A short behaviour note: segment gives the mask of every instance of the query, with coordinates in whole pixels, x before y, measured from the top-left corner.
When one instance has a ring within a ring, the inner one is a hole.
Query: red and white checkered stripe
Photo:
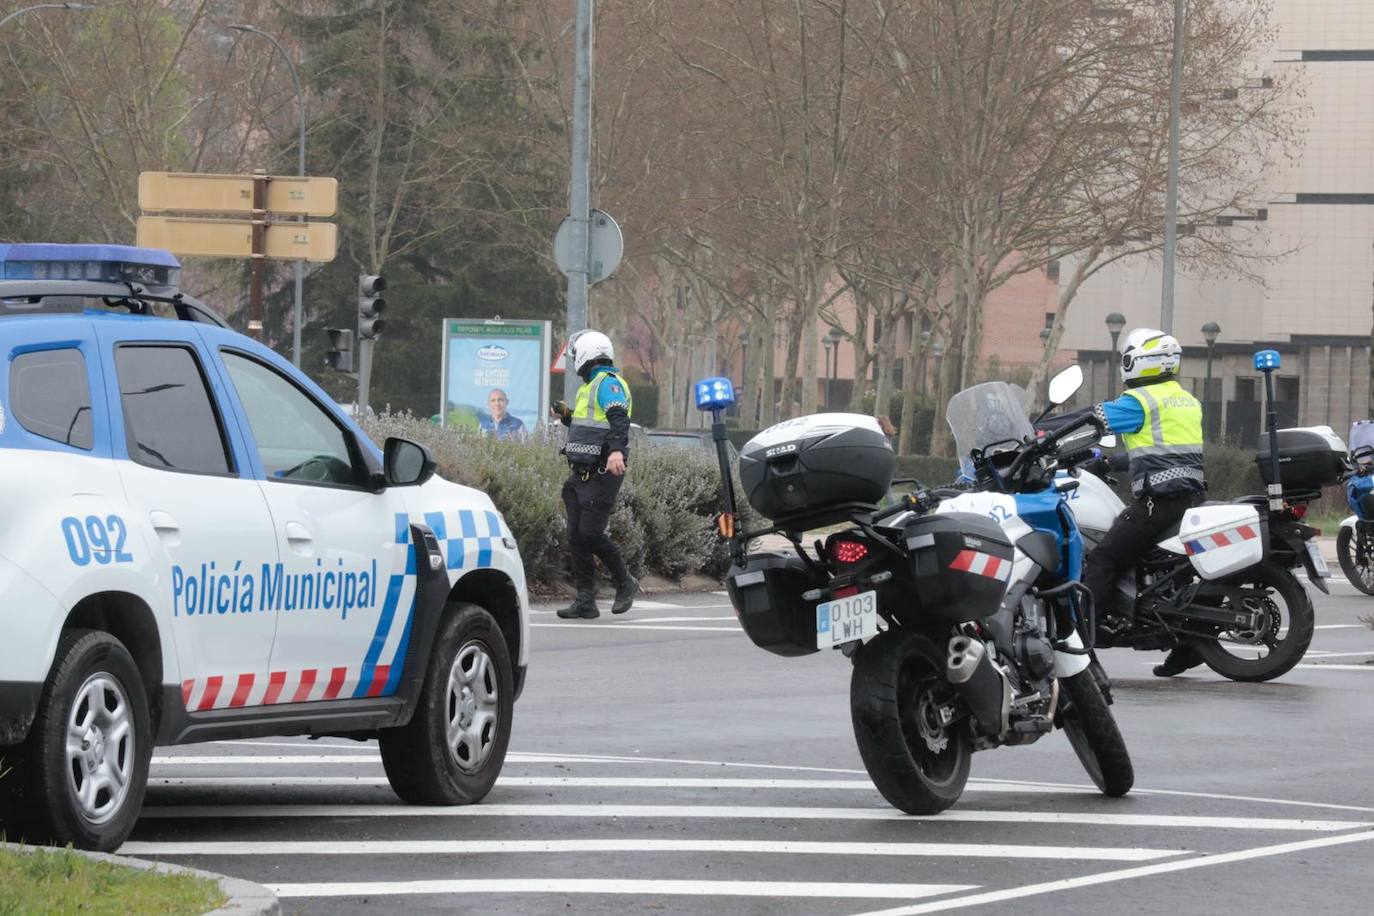
[[[965,549],[958,554],[950,565],[950,569],[974,574],[1006,582],[1011,576],[1012,562],[983,552]]]
[[[1259,537],[1257,530],[1249,524],[1209,535],[1191,538],[1185,541],[1185,547],[1187,554],[1191,556],[1214,549],[1230,546]]]
[[[324,669],[307,669],[293,672],[275,671],[264,677],[249,673],[233,675],[215,675],[182,681],[182,695],[186,710],[194,712],[231,708],[239,708],[353,698],[361,675],[362,667],[335,667]],[[366,696],[378,696],[386,685],[391,666],[376,666]]]

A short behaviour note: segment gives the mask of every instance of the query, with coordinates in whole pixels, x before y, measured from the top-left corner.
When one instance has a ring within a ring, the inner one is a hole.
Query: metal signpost
[[[250,175],[144,172],[139,179],[139,208],[158,215],[139,216],[136,245],[164,248],[178,255],[252,259],[248,331],[261,340],[263,315],[262,264],[268,258],[324,263],[334,259],[337,249],[337,228],[333,223],[282,221],[278,217],[330,217],[337,211],[337,179],[325,177],[270,176],[259,170]],[[249,218],[209,218],[202,214],[243,214]],[[165,214],[195,214],[188,217]]]

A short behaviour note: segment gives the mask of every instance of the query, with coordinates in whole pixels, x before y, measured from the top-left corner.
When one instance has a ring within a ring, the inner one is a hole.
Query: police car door
[[[223,348],[219,351],[228,386],[235,394],[260,481],[273,518],[281,562],[264,586],[264,597],[279,619],[270,670],[303,700],[339,700],[393,693],[389,665],[398,652],[414,595],[414,575],[407,576],[409,529],[398,495],[372,491],[357,437],[301,383],[263,358],[242,350]]]
[[[246,472],[216,395],[215,375],[206,371],[205,354],[190,324],[150,319],[137,324],[156,326],[157,340],[142,339],[129,332],[133,324],[101,328],[102,350],[112,363],[105,376],[117,378],[117,385],[107,385],[114,456],[132,512],[128,520],[130,543],[146,543],[158,580],[153,587],[167,602],[158,611],[159,625],[172,628],[180,668],[167,660],[168,681],[179,676],[185,705],[192,712],[262,704],[267,687],[266,675],[275,626],[274,616],[263,611],[254,585],[259,574],[277,563],[277,546],[271,537],[272,521],[257,481]]]

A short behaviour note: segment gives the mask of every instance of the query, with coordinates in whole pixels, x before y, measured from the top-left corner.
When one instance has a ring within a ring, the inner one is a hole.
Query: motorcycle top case
[[[773,520],[847,503],[876,504],[887,495],[896,468],[892,445],[873,417],[855,414],[829,413],[797,418],[779,423],[759,433],[746,443],[739,456],[740,477],[749,504],[764,517]]]
[[[1193,567],[1203,579],[1219,579],[1260,563],[1264,556],[1264,534],[1257,509],[1249,504],[1219,504],[1201,506],[1188,510],[1181,521],[1178,535]]]
[[[762,552],[749,555],[743,567],[733,566],[727,577],[728,593],[742,627],[756,646],[779,655],[788,657],[817,652],[814,603],[803,600],[802,593],[823,585],[823,578],[811,569],[797,556],[781,552]]]
[[[1015,548],[1000,525],[985,516],[968,513],[952,512],[921,517],[908,521],[903,529],[903,540],[910,558],[910,572],[914,579],[914,601],[899,605],[897,616],[914,625],[918,619],[904,619],[911,615],[928,620],[932,615],[955,623],[978,620],[991,616],[999,609],[1012,573]]]
[[[1339,483],[1346,472],[1346,445],[1328,425],[1316,427],[1281,429],[1277,431],[1280,470],[1285,496],[1308,494]],[[1268,448],[1267,435],[1261,435],[1260,451],[1256,459],[1262,479],[1266,485],[1275,481]]]

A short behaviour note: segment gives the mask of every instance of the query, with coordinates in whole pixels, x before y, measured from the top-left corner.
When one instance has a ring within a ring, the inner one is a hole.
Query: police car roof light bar
[[[1268,501],[1271,512],[1281,512],[1283,508],[1283,491],[1277,434],[1277,413],[1274,396],[1273,373],[1280,368],[1281,362],[1280,354],[1275,350],[1269,349],[1256,352],[1254,356],[1255,369],[1263,373],[1265,381],[1269,450],[1273,479],[1267,488]]]
[[[87,244],[17,243],[0,245],[0,279],[21,280],[71,280],[114,283],[135,283],[149,287],[167,288],[177,286],[181,265],[174,255],[165,250],[121,245]]]

